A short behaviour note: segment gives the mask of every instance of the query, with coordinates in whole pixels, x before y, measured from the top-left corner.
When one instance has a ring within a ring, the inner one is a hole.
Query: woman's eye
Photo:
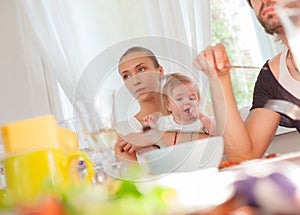
[[[141,69],[140,67],[138,71],[141,72],[145,72],[147,70],[145,68],[141,67]]]
[[[191,102],[192,101],[196,100],[196,98],[194,97],[190,97]]]
[[[176,98],[176,101],[182,101],[182,98]]]
[[[125,80],[130,78],[132,76],[128,75],[123,75],[123,79]]]

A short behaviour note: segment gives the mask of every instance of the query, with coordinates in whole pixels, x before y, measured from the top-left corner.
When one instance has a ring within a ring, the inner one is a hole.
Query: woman
[[[128,49],[121,57],[119,61],[119,73],[123,80],[126,87],[133,96],[137,99],[140,106],[140,111],[136,114],[126,120],[122,121],[117,124],[117,128],[118,132],[122,137],[115,146],[115,150],[116,156],[132,160],[136,160],[136,156],[135,153],[129,153],[130,147],[129,143],[125,149],[122,148],[131,138],[126,135],[133,133],[143,133],[143,126],[142,121],[145,116],[156,112],[165,115],[169,112],[164,107],[160,88],[161,84],[161,80],[164,74],[163,67],[159,64],[157,59],[153,52],[143,47],[136,46]],[[127,136],[127,139],[123,137]]]

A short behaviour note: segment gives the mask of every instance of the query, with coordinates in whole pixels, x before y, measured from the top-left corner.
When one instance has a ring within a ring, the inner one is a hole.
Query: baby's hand
[[[201,109],[197,106],[194,106],[190,108],[190,114],[195,118],[199,118],[201,113],[200,110]]]
[[[147,126],[151,127],[151,125],[154,121],[154,116],[152,115],[146,115],[143,119],[143,126],[146,127]]]
[[[160,116],[161,118],[162,114],[158,112],[148,115],[146,115],[143,119],[143,123],[142,121],[143,127],[157,128],[156,127],[156,123]]]

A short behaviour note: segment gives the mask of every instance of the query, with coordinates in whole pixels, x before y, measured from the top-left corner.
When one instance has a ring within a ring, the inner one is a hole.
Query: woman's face
[[[160,91],[160,81],[163,74],[163,68],[160,66],[156,69],[154,62],[149,56],[144,56],[148,53],[140,52],[135,52],[126,55],[121,61],[119,65],[119,72],[122,77],[124,81],[125,85],[132,95],[140,101],[150,99],[154,93]]]

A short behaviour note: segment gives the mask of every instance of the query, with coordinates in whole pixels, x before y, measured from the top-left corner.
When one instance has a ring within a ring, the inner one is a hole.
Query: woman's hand
[[[119,143],[120,146],[124,152],[128,152],[130,154],[134,153],[136,149],[143,148],[142,146],[138,146],[130,143],[123,139],[121,139]]]
[[[131,154],[126,151],[124,151],[122,146],[120,146],[125,144],[123,143],[127,142],[121,137],[120,136],[116,144],[115,145],[114,150],[116,159],[120,161],[124,160],[129,161],[135,161],[137,160],[136,155],[135,153],[131,153]]]
[[[223,75],[228,74],[228,73],[230,69],[230,64],[227,53],[225,47],[221,44],[219,43],[215,46],[209,46],[198,55],[193,62],[193,65],[198,69],[202,71],[211,79],[216,79]]]
[[[150,146],[155,144],[157,138],[155,138],[156,134],[155,136],[156,132],[154,131],[150,131],[146,133],[131,133],[126,135],[120,139],[118,143],[122,150],[131,154],[135,152],[136,149],[138,149]]]

